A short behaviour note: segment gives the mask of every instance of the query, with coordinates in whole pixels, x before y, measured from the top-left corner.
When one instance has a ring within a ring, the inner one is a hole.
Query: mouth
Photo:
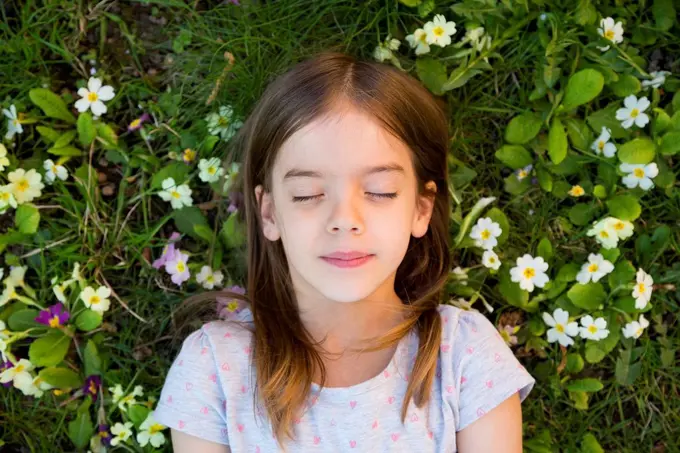
[[[349,253],[335,253],[328,256],[322,256],[321,259],[334,266],[341,268],[353,268],[361,266],[365,264],[375,257],[376,255],[358,252],[351,252]]]

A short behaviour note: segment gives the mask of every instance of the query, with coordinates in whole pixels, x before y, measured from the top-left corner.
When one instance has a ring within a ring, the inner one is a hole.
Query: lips
[[[345,260],[347,261],[365,257],[372,254],[367,252],[357,251],[351,251],[345,252],[341,251],[337,251],[330,254],[322,256],[322,258],[327,258],[339,260]]]
[[[321,257],[327,263],[340,268],[353,268],[361,266],[372,259],[375,255],[365,252],[352,251],[348,252],[337,252]]]

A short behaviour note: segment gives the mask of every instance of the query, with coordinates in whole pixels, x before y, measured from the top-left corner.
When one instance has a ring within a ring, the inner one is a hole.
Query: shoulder
[[[209,355],[213,357],[218,356],[222,356],[231,352],[241,351],[246,348],[251,344],[254,329],[252,319],[252,314],[249,309],[245,309],[236,315],[207,322],[197,329],[192,332],[184,339],[180,353],[181,356],[199,357]]]
[[[504,344],[502,337],[498,331],[487,317],[475,310],[464,310],[452,305],[442,304],[437,308],[442,318],[442,327],[443,329],[442,342],[446,341],[459,343],[466,340],[474,338],[491,338]]]

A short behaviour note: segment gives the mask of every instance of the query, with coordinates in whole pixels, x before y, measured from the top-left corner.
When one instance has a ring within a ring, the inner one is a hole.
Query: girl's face
[[[351,302],[394,295],[394,280],[396,272],[406,253],[410,236],[421,237],[426,233],[433,208],[433,200],[417,194],[417,183],[409,149],[406,145],[383,129],[373,118],[354,109],[347,109],[322,120],[313,122],[295,133],[284,143],[273,166],[273,193],[264,192],[260,206],[264,235],[271,241],[282,240],[293,283],[299,297],[341,302]],[[356,267],[340,267],[323,258],[334,253],[356,251],[372,256]],[[263,186],[257,186],[255,192],[257,198]],[[427,187],[436,188],[431,181]]]

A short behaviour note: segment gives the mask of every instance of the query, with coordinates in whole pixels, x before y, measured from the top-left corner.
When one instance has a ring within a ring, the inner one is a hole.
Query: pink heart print
[[[497,363],[501,361],[501,357],[499,353],[495,353],[494,355],[494,359]]]
[[[467,378],[464,376],[462,376],[461,379],[461,385],[465,383],[466,381],[467,383]]]
[[[453,393],[453,392],[455,388],[453,385],[450,385],[446,386],[446,389],[449,394]]]
[[[450,351],[451,347],[450,345],[446,344],[445,344],[441,346],[441,348],[442,352],[447,353]]]
[[[241,391],[242,393],[246,393],[247,391],[247,387],[244,385],[241,386]]]
[[[260,447],[258,446],[256,446],[256,448],[255,453],[261,453]]]
[[[372,425],[372,429],[376,429],[377,428],[379,423],[378,424],[378,420],[375,420]]]
[[[390,374],[386,369],[383,373],[383,374],[385,378],[389,378],[390,376]]]
[[[230,367],[228,363],[227,364],[226,362],[221,365],[221,369],[224,371],[230,371]]]
[[[214,383],[218,382],[217,381],[217,377],[216,374],[212,373],[214,374],[209,375],[209,380],[213,382]]]
[[[485,413],[485,412],[481,407],[477,409],[477,415],[480,417],[484,415]]]
[[[474,348],[472,346],[468,346],[466,349],[466,352],[469,354],[473,354],[474,352]]]
[[[222,437],[226,437],[228,436],[228,432],[227,428],[223,428],[222,427],[221,432]]]
[[[393,442],[395,442],[399,439],[399,435],[398,433],[394,433],[392,434],[391,435],[391,440],[392,438]]]
[[[485,384],[487,388],[491,389],[493,386],[493,381],[491,380],[486,381],[486,384]]]
[[[444,320],[445,325],[447,322],[448,324],[448,316],[446,316],[443,318]]]
[[[238,425],[237,423],[237,429],[241,434],[244,430],[244,425],[239,423]]]
[[[178,366],[183,366],[183,359],[181,359],[178,364]]]
[[[352,448],[355,448],[357,444],[358,443],[354,440],[349,441],[351,449]]]
[[[169,395],[167,399],[167,403],[169,403],[169,404],[173,402],[173,400],[172,395]]]
[[[179,429],[183,429],[186,425],[185,421],[179,420],[178,424],[179,428]]]
[[[428,432],[428,437],[431,439],[433,439],[433,432],[431,431]]]
[[[350,406],[353,410],[356,407],[357,403],[357,401],[350,401]]]
[[[244,347],[243,351],[244,351],[245,354],[250,354],[252,350],[251,349],[250,347]]]
[[[332,425],[330,426],[336,426],[336,421],[333,419],[332,419],[330,424]]]
[[[200,411],[202,414],[207,415],[208,413],[208,408],[205,406],[201,408]]]
[[[201,355],[205,355],[208,351],[208,348],[207,347],[203,347],[201,350]]]
[[[388,404],[393,404],[394,400],[395,402],[395,398],[394,396],[390,396],[389,398],[388,396]]]
[[[189,391],[193,388],[193,384],[190,382],[186,382],[185,387],[187,391]]]
[[[314,445],[319,445],[319,444],[321,440],[322,439],[318,436],[314,436],[314,440],[313,441]]]
[[[224,334],[223,338],[231,338],[231,336],[232,336],[230,332],[228,332]]]
[[[418,414],[413,414],[411,417],[411,422],[417,422],[419,419],[417,415]]]

